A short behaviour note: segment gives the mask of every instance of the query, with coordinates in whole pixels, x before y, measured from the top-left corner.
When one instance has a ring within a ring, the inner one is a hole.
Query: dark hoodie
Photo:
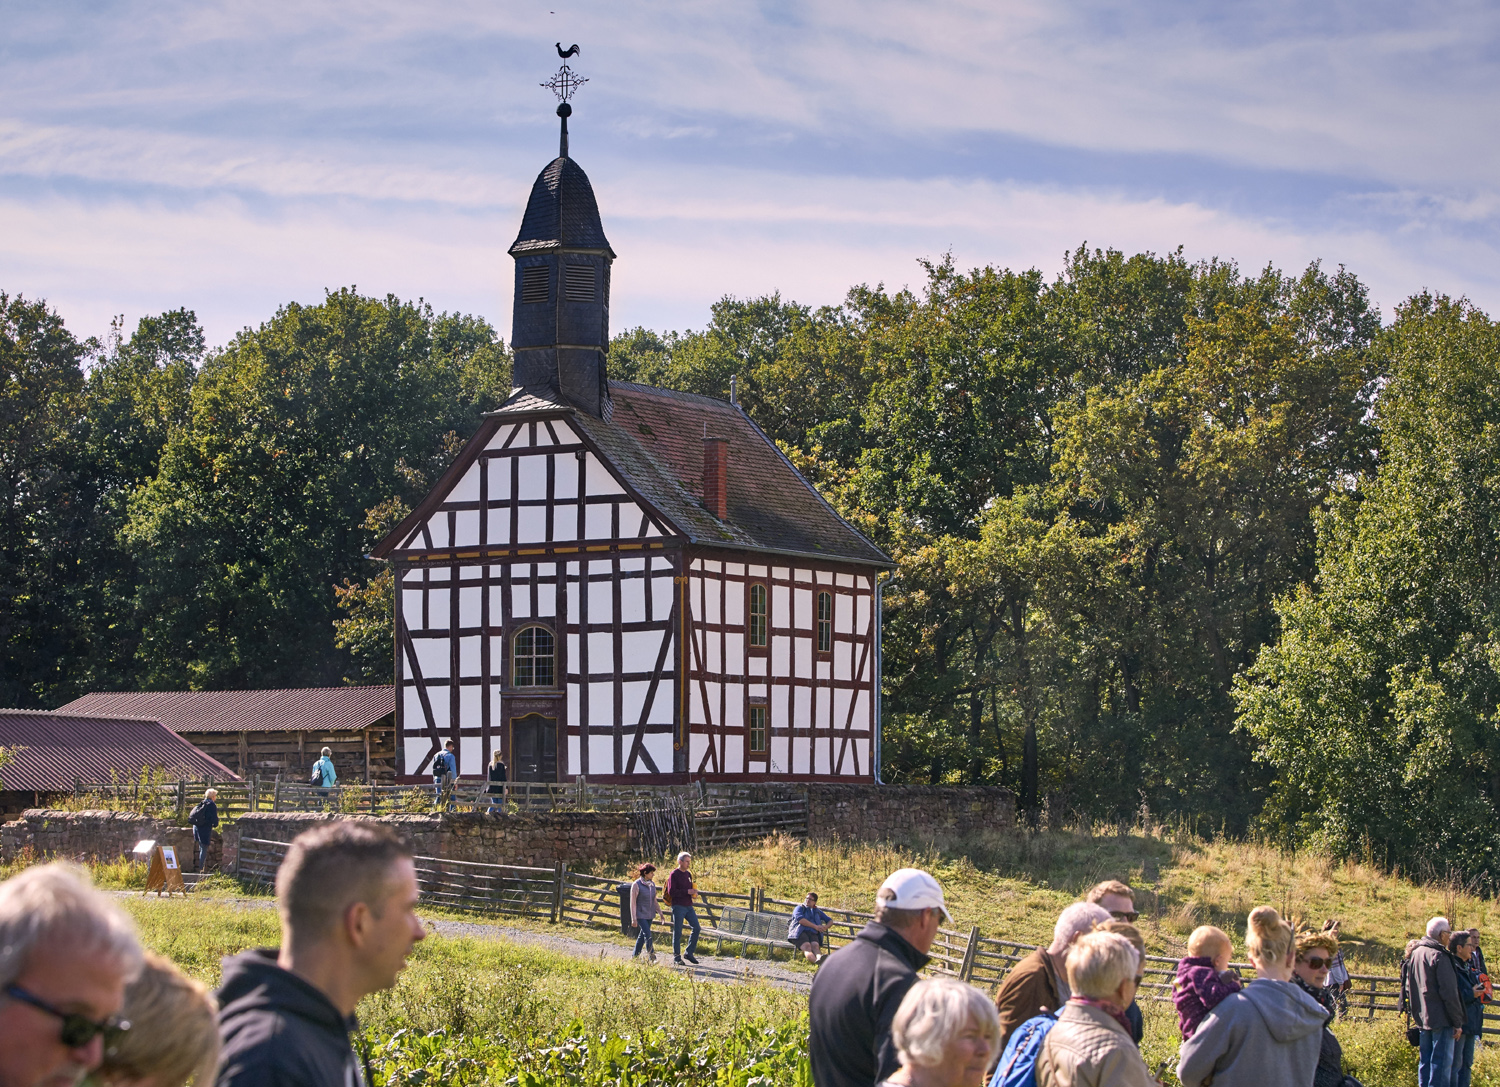
[[[353,1016],[343,1017],[322,992],[303,979],[277,965],[276,949],[254,949],[224,960],[222,985],[217,993],[222,1051],[216,1087],[364,1087],[367,1081],[349,1038],[358,1027]]]

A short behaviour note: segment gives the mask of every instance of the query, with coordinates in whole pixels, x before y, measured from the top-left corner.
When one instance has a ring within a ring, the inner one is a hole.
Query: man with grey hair
[[[205,790],[203,800],[192,808],[188,817],[189,824],[192,826],[197,855],[197,872],[204,872],[215,828],[219,825],[220,820],[216,804],[217,790],[212,787]]]
[[[1097,924],[1111,920],[1111,913],[1101,905],[1087,902],[1079,902],[1068,906],[1060,914],[1055,924],[1053,941],[1046,949],[1039,948],[1021,960],[1007,976],[995,998],[1000,1020],[1003,1048],[1016,1028],[1043,1011],[1057,1012],[1071,995],[1065,967],[1067,952],[1081,935],[1090,931]]]
[[[917,980],[916,972],[931,962],[928,953],[944,918],[950,920],[939,883],[925,871],[907,868],[891,874],[877,890],[875,920],[863,928],[849,944],[828,956],[814,979],[809,1000],[810,1039],[809,1054],[815,1087],[869,1087],[892,1076],[901,1064],[892,1032],[893,1022],[905,996]]]
[[[1465,1019],[1458,987],[1459,983],[1453,959],[1446,947],[1452,926],[1445,917],[1433,917],[1427,924],[1425,937],[1416,944],[1403,971],[1401,1006],[1409,1011],[1419,1031],[1418,1087],[1447,1087],[1450,1078],[1455,1038],[1461,1034]]]
[[[127,1026],[116,1019],[123,1004],[125,988],[142,970],[143,956],[130,920],[111,902],[92,887],[78,869],[60,862],[29,868],[0,885],[0,1087],[72,1087],[102,1060],[106,1036]]]

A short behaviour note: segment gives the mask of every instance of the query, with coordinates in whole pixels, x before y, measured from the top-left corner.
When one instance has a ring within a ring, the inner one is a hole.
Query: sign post
[[[187,891],[182,878],[180,866],[173,846],[161,844],[153,840],[141,840],[132,851],[133,855],[149,863],[145,893],[156,891],[159,897],[164,891],[169,894],[179,892],[186,896]]]

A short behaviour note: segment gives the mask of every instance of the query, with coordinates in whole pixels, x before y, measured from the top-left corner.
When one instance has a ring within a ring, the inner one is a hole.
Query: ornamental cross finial
[[[559,42],[555,44],[558,54],[563,60],[563,64],[550,80],[540,85],[552,90],[560,101],[556,111],[561,120],[560,145],[560,157],[564,158],[568,157],[568,140],[567,119],[572,111],[569,101],[578,88],[589,80],[575,74],[568,65],[567,60],[581,52],[576,42],[565,51]]]

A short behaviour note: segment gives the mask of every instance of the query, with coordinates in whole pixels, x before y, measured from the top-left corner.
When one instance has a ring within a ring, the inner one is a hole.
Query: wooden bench
[[[717,942],[716,954],[721,954],[724,942],[740,943],[743,957],[750,945],[766,947],[770,956],[776,949],[784,949],[791,955],[796,953],[786,936],[791,920],[791,915],[760,912],[736,907],[725,907],[720,910],[718,926],[703,928],[701,936],[714,938]]]

